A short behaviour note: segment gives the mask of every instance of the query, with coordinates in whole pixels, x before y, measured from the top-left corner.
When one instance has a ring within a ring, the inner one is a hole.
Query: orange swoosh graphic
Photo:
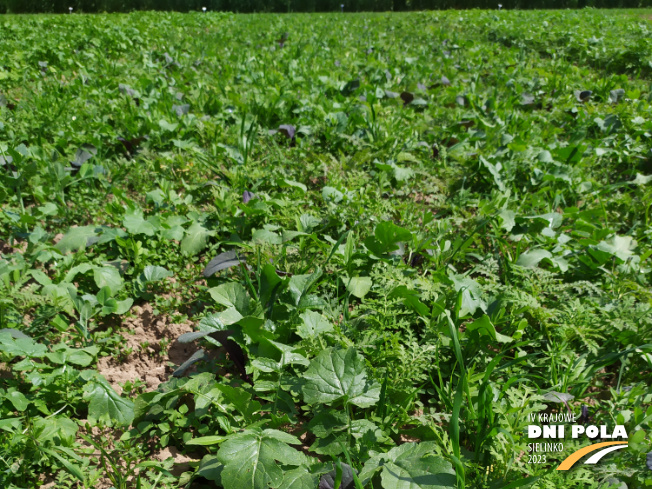
[[[556,470],[567,470],[571,468],[578,460],[587,454],[604,447],[615,445],[627,445],[627,442],[617,442],[604,442],[590,445],[582,448],[575,452],[569,456],[560,464]]]

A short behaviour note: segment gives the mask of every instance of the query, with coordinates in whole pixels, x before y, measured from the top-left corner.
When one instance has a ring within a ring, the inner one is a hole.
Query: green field
[[[652,292],[652,27],[650,11],[502,11],[361,14],[265,15],[141,13],[126,15],[0,16],[0,487],[8,489],[56,488],[393,489],[493,488],[640,488],[652,486]],[[530,416],[574,413],[577,425],[625,426],[629,444],[592,466],[578,462],[570,471],[555,471],[562,460],[585,445],[611,440],[586,438],[528,439]],[[562,451],[528,452],[532,442],[563,442]]]

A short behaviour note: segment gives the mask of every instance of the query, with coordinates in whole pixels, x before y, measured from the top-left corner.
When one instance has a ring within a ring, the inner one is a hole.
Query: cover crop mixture
[[[474,12],[356,15],[263,15],[138,13],[133,15],[2,17],[0,25],[0,484],[4,488],[205,488],[246,489],[385,488],[645,487],[651,484],[649,453],[652,422],[651,208],[652,204],[652,25],[637,12]],[[553,469],[586,440],[564,440],[562,451],[534,461],[528,451],[529,415],[574,413],[585,424],[627,427],[629,445],[595,465],[559,472]]]

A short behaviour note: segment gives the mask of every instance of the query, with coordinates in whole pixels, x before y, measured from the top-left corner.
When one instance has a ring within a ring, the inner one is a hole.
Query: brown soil
[[[12,371],[10,366],[4,363],[0,362],[0,379],[12,379],[13,377]]]
[[[17,252],[22,253],[26,252],[27,246],[27,241],[21,242],[14,242],[14,245],[12,247],[7,241],[0,240],[0,255],[7,255],[12,254]]]
[[[122,363],[116,357],[103,357],[98,360],[98,370],[116,390],[119,394],[123,391],[120,385],[128,381],[142,380],[146,385],[147,390],[153,390],[169,378],[174,369],[169,363],[179,366],[196,351],[197,347],[193,344],[181,344],[175,340],[182,334],[193,331],[192,323],[187,321],[182,323],[172,323],[170,318],[165,316],[155,316],[151,304],[145,304],[141,306],[136,306],[132,309],[133,317],[123,318],[121,332],[125,342],[123,349],[132,351]],[[161,340],[168,342],[167,353],[161,352]]]
[[[191,470],[191,463],[200,461],[200,457],[196,458],[191,457],[182,453],[174,446],[164,447],[161,451],[152,454],[151,458],[158,461],[164,461],[172,457],[174,460],[174,465],[171,470],[171,473],[175,476],[179,476],[184,472]]]

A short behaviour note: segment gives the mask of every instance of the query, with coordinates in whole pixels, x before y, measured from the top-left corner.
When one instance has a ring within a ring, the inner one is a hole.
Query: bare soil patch
[[[123,318],[121,332],[125,342],[123,349],[131,352],[123,362],[114,357],[103,357],[98,360],[98,370],[116,390],[119,394],[123,391],[121,385],[125,382],[140,380],[145,383],[148,390],[156,389],[160,384],[168,379],[174,370],[170,363],[178,366],[191,356],[197,348],[194,344],[182,344],[175,340],[182,334],[193,331],[192,323],[188,321],[180,323],[174,323],[169,317],[153,315],[153,307],[149,304],[133,307],[134,317]],[[167,351],[161,350],[164,345],[168,342]]]
[[[15,242],[13,246],[8,242],[0,240],[0,255],[7,255],[12,254],[17,252],[22,253],[26,252],[27,246],[27,241],[19,242]]]
[[[175,446],[170,446],[164,448],[158,452],[151,454],[151,459],[163,462],[169,458],[172,457],[174,461],[174,465],[171,470],[171,473],[176,476],[180,476],[184,472],[191,470],[191,463],[197,463],[200,461],[200,457],[192,458],[194,457],[181,453]]]

